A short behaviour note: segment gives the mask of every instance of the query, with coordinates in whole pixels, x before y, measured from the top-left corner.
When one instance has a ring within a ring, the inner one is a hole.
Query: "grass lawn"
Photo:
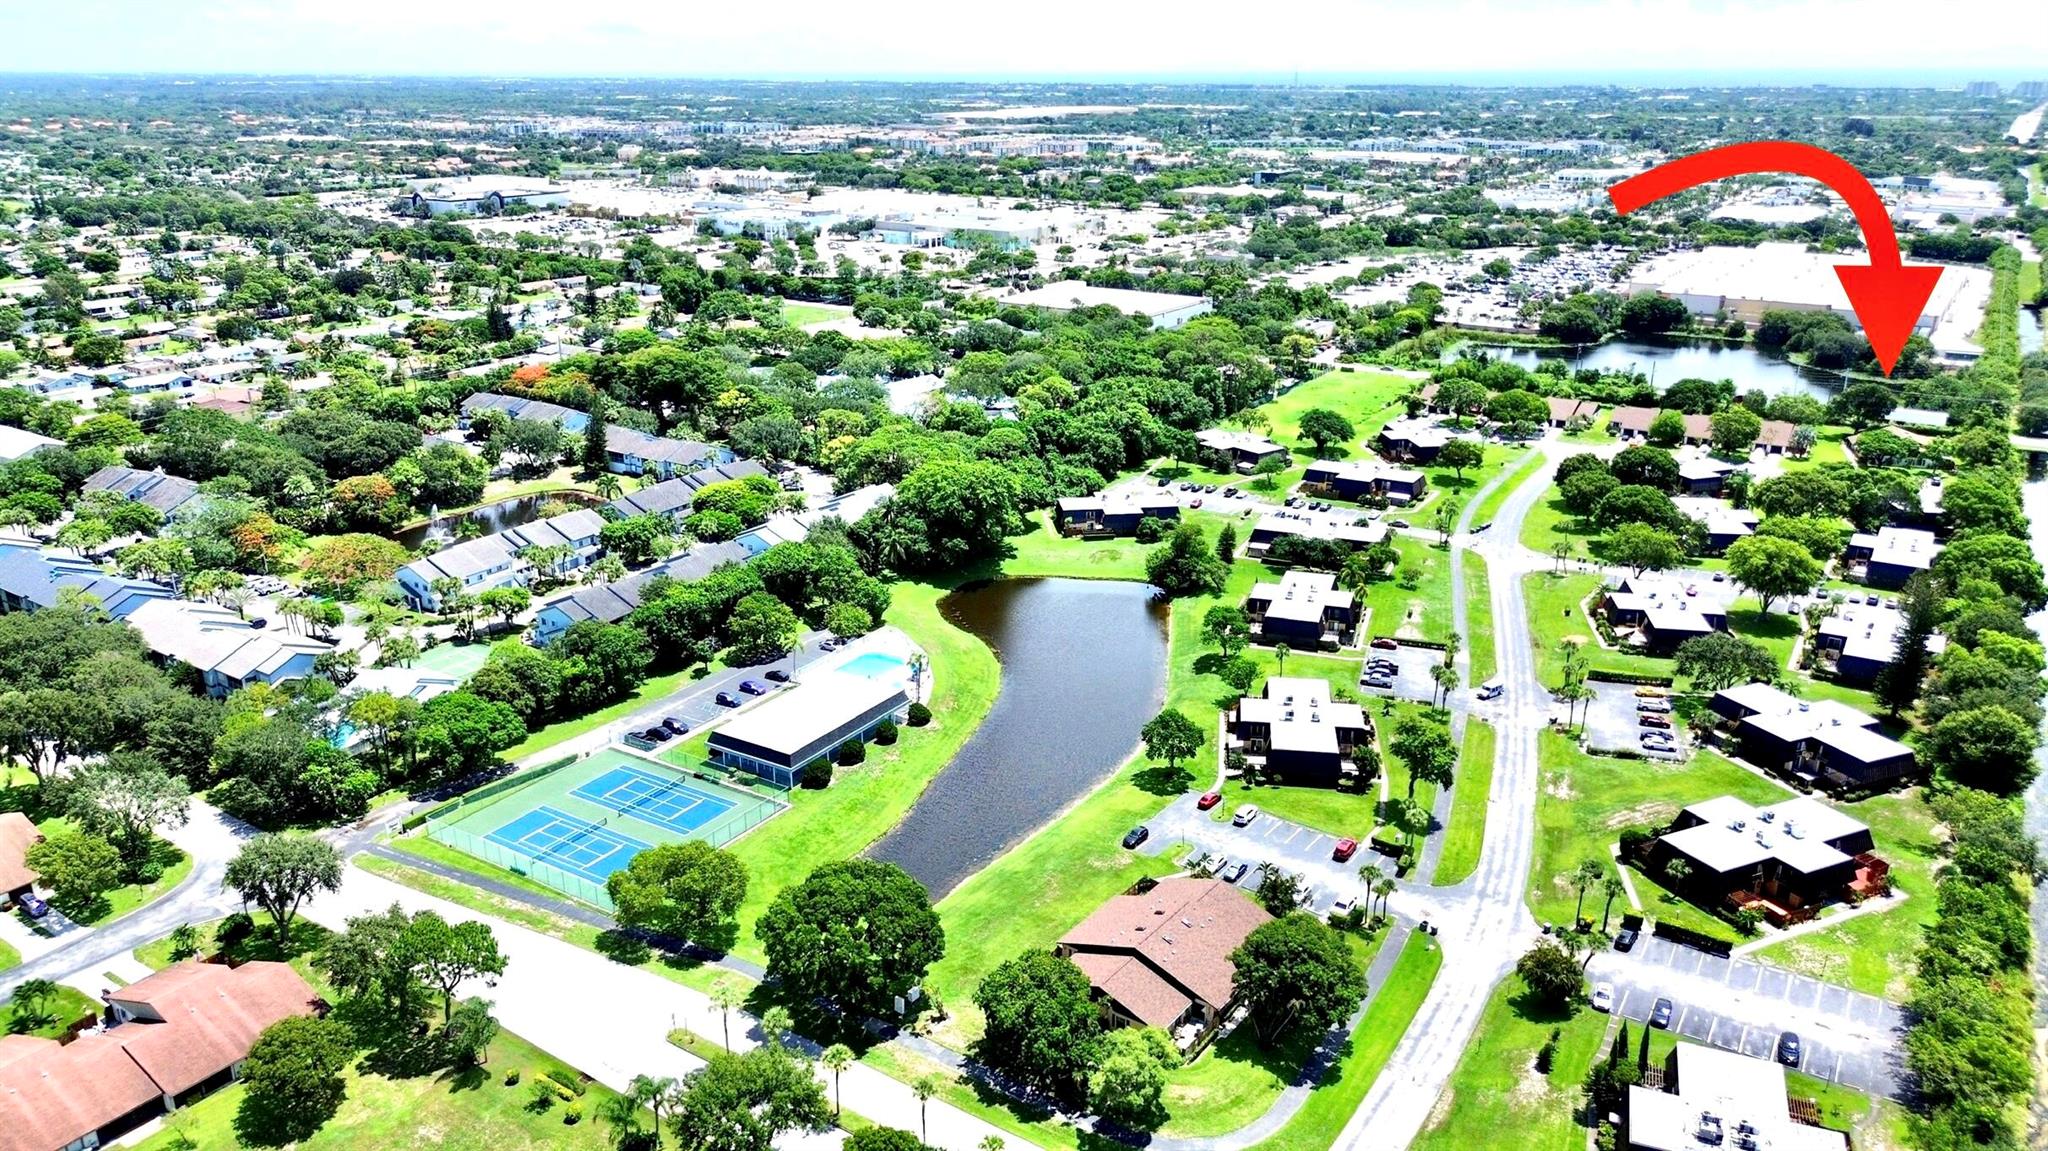
[[[1600,646],[1582,603],[1603,581],[1597,572],[1558,576],[1546,571],[1524,575],[1524,590],[1538,662],[1538,676],[1547,686],[1562,682],[1562,642],[1568,638],[1576,639],[1584,648],[1593,669],[1624,673],[1670,676],[1674,661],[1613,650]]]
[[[1484,447],[1483,461],[1479,467],[1465,469],[1462,475],[1449,468],[1432,465],[1427,466],[1430,485],[1435,491],[1465,500],[1500,473],[1520,470],[1525,465],[1525,457],[1531,454],[1529,448],[1488,443]],[[1498,507],[1498,500],[1503,498],[1512,485],[1504,484],[1495,497],[1491,497],[1480,506],[1483,512],[1487,506]],[[1487,522],[1485,515],[1475,513],[1473,524]]]
[[[784,319],[789,325],[797,327],[834,320],[851,314],[852,309],[845,306],[783,299],[781,311]]]
[[[1844,811],[1870,826],[1878,855],[1891,863],[1894,888],[1906,894],[1906,902],[1888,910],[1864,914],[1834,927],[1761,948],[1753,958],[1897,1002],[1905,1000],[1909,990],[1911,957],[1920,941],[1921,929],[1936,918],[1934,879],[1941,845],[1935,819],[1917,788],[1903,793],[1882,795],[1841,806]]]
[[[1399,533],[1388,537],[1400,555],[1396,578],[1372,583],[1366,588],[1365,605],[1373,612],[1367,629],[1372,637],[1393,636],[1443,641],[1453,629],[1450,596],[1450,560],[1447,552],[1424,541]],[[1413,572],[1413,587],[1406,586],[1409,581],[1401,572]]]
[[[1070,538],[1059,535],[1051,526],[1049,510],[1041,510],[1026,517],[1033,530],[1009,540],[1015,552],[1003,564],[1005,574],[1021,576],[1042,575],[1088,575],[1108,579],[1144,580],[1145,576],[1145,558],[1152,545],[1141,544],[1130,538],[1095,540]]]
[[[17,950],[4,941],[0,941],[0,973],[20,964],[23,959]]]
[[[1411,1151],[1462,1151],[1483,1146],[1491,1151],[1584,1151],[1588,1132],[1577,1121],[1585,1072],[1602,1048],[1608,1017],[1581,1006],[1569,1012],[1549,1008],[1530,997],[1519,976],[1511,973],[1489,1000],[1475,1034]],[[1554,1028],[1560,1034],[1549,1074],[1536,1072],[1534,1059]]]
[[[1490,522],[1497,514],[1499,508],[1507,496],[1517,489],[1544,464],[1545,456],[1539,452],[1528,452],[1526,458],[1517,463],[1509,477],[1484,500],[1480,502],[1472,517],[1475,524]]]
[[[1469,682],[1474,685],[1482,684],[1494,676],[1497,667],[1494,646],[1494,632],[1486,561],[1476,553],[1468,552],[1463,554],[1467,601],[1467,652],[1469,659]]]
[[[164,895],[188,877],[194,864],[190,856],[167,840],[155,837],[150,843],[150,863],[157,877],[147,882],[125,884],[104,892],[87,906],[57,904],[58,908],[80,925],[103,926],[133,912]],[[21,812],[35,822],[38,829],[46,838],[76,831],[75,822],[44,807],[32,774],[23,771],[0,780],[9,786],[0,789],[0,811]],[[11,952],[0,953],[0,959],[6,959]],[[0,968],[13,965],[1,962]]]
[[[1453,805],[1442,851],[1431,883],[1438,886],[1449,886],[1467,879],[1476,868],[1484,838],[1495,747],[1495,734],[1490,724],[1468,717],[1453,788]]]
[[[68,985],[58,984],[56,993],[43,1004],[39,1019],[22,1016],[14,999],[0,1005],[0,1035],[27,1035],[52,1039],[59,1038],[71,1024],[87,1016],[95,1015],[101,1007],[96,1001]]]
[[[518,1151],[525,1148],[596,1149],[608,1147],[611,1128],[595,1117],[600,1105],[614,1093],[593,1081],[578,1102],[583,1120],[573,1125],[564,1123],[566,1103],[535,1111],[530,1083],[543,1071],[562,1064],[514,1034],[503,1031],[491,1045],[484,1068],[393,1078],[352,1067],[343,1071],[347,1095],[338,1112],[314,1136],[296,1146],[307,1150],[430,1146],[449,1151]],[[239,1082],[176,1112],[165,1128],[138,1145],[145,1151],[229,1151],[244,1146],[236,1136],[234,1119],[245,1089]],[[506,1072],[521,1070],[522,1082],[514,1087],[503,1084]]]
[[[1542,786],[1537,805],[1537,831],[1527,903],[1539,921],[1569,925],[1577,895],[1567,876],[1582,862],[1593,859],[1605,868],[1615,867],[1609,849],[1624,828],[1634,825],[1661,827],[1686,805],[1727,793],[1758,805],[1787,798],[1787,791],[1737,766],[1712,751],[1700,750],[1684,765],[1586,755],[1570,738],[1547,730],[1538,737]],[[1649,916],[1734,942],[1741,941],[1733,925],[1666,891],[1657,880],[1637,869],[1629,874]],[[1597,919],[1603,907],[1597,887],[1586,895],[1585,913]],[[1614,914],[1628,909],[1617,899]]]
[[[1305,381],[1259,409],[1270,422],[1269,436],[1276,442],[1301,447],[1305,454],[1314,455],[1314,447],[1299,437],[1299,417],[1305,411],[1318,408],[1334,411],[1352,423],[1357,442],[1348,446],[1354,455],[1363,451],[1363,443],[1372,439],[1386,423],[1406,413],[1402,399],[1420,383],[1408,377],[1377,372],[1335,370]],[[1349,458],[1342,449],[1333,444],[1331,458]]]
[[[1323,1151],[1330,1146],[1374,1082],[1425,999],[1442,962],[1442,954],[1432,939],[1415,932],[1410,937],[1384,985],[1373,990],[1365,1015],[1337,1061],[1295,1116],[1277,1133],[1254,1147],[1250,1151]]]
[[[1599,533],[1582,528],[1579,519],[1564,508],[1560,500],[1556,485],[1552,484],[1543,497],[1531,507],[1524,521],[1520,539],[1523,545],[1546,556],[1552,555],[1552,546],[1562,541],[1571,545],[1573,558],[1585,558],[1589,553],[1589,546]]]
[[[2041,260],[2027,260],[2022,262],[2018,283],[2018,297],[2023,303],[2038,298],[2042,284],[2043,273]]]

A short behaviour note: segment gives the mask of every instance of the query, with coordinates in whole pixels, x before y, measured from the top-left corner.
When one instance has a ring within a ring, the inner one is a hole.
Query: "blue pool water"
[[[866,679],[875,679],[883,676],[900,674],[906,665],[904,659],[882,652],[868,652],[844,663],[837,670]]]

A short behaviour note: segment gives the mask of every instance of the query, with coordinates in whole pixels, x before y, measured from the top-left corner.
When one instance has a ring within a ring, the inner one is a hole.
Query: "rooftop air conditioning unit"
[[[1790,837],[1796,839],[1803,838],[1803,829],[1798,826],[1795,821],[1788,820],[1784,825],[1784,832]]]

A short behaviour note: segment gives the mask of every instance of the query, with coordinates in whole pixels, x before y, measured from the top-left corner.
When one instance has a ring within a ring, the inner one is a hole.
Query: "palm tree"
[[[792,1031],[791,1015],[788,1010],[780,1006],[771,1006],[761,1013],[758,1023],[764,1042],[779,1050],[783,1049],[786,1036]]]
[[[593,483],[593,491],[601,498],[607,500],[616,500],[620,495],[623,489],[617,476],[610,472],[605,472],[598,476]]]
[[[1577,902],[1573,919],[1574,929],[1582,920],[1583,900],[1588,890],[1601,880],[1603,869],[1597,861],[1585,860],[1573,871],[1571,878],[1577,892]]]
[[[1381,917],[1388,915],[1388,898],[1397,888],[1397,883],[1392,877],[1383,875],[1373,882],[1371,890],[1379,900]]]
[[[1618,875],[1608,875],[1602,879],[1601,889],[1605,900],[1603,907],[1603,915],[1600,929],[1603,934],[1608,930],[1609,918],[1613,902],[1626,893],[1626,886]]]
[[[922,651],[911,655],[909,662],[910,675],[913,686],[913,702],[921,702],[921,696],[924,678],[928,670],[929,664],[928,658]]]
[[[841,1107],[840,1076],[844,1069],[855,1061],[856,1056],[850,1047],[842,1043],[833,1043],[822,1052],[821,1062],[833,1074],[834,1102],[835,1118],[839,1114]]]
[[[1674,858],[1666,864],[1665,873],[1674,888],[1681,887],[1692,874],[1692,869],[1689,863],[1681,858]]]
[[[729,1027],[729,1019],[732,1009],[744,1002],[745,996],[740,987],[730,978],[717,980],[710,992],[710,999],[721,1011],[723,1031],[723,1045],[729,1052],[731,1049]]]
[[[636,1075],[630,1083],[627,1096],[635,1105],[647,1108],[654,1116],[654,1139],[657,1150],[661,1144],[662,1113],[671,1109],[678,1099],[679,1085],[675,1079],[666,1077],[657,1079],[644,1075]]]
[[[921,1138],[929,1143],[928,1126],[928,1101],[939,1092],[942,1083],[936,1074],[927,1074],[915,1080],[912,1085],[913,1092],[920,1105]]]
[[[1554,561],[1553,570],[1555,574],[1563,574],[1564,566],[1572,552],[1572,543],[1567,540],[1560,540],[1551,546],[1550,553]]]
[[[1004,1139],[998,1135],[991,1134],[983,1138],[977,1146],[977,1151],[1004,1151],[1006,1144]]]
[[[1286,660],[1291,653],[1291,649],[1288,644],[1283,642],[1274,644],[1273,652],[1278,666],[1278,674],[1284,677]]]
[[[1441,693],[1442,705],[1447,706],[1450,695],[1457,689],[1459,677],[1457,671],[1451,664],[1446,663],[1432,667],[1430,673],[1433,683],[1432,706],[1438,705],[1438,692]]]

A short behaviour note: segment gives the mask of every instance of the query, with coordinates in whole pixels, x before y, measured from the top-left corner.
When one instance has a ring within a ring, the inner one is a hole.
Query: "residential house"
[[[552,403],[529,398],[495,393],[479,392],[464,398],[461,407],[461,426],[467,428],[472,418],[480,411],[493,410],[503,412],[509,419],[558,424],[565,433],[579,436],[587,428],[590,416],[585,412]]]
[[[851,674],[824,674],[785,690],[735,716],[713,731],[708,742],[708,755],[716,762],[755,774],[785,787],[796,786],[811,763],[828,756],[849,739],[868,740],[883,721],[902,721],[910,703],[899,681],[888,677],[870,679]]]
[[[730,458],[729,453],[722,462],[698,467],[678,477],[693,492],[715,483],[735,481],[754,476],[765,476],[770,474],[767,468],[754,460]]]
[[[1851,536],[1846,554],[1848,576],[1875,587],[1899,588],[1915,573],[1929,570],[1941,549],[1932,531],[1886,525],[1874,533],[1858,532]]]
[[[1113,897],[1059,939],[1054,950],[1084,972],[1105,1021],[1113,1026],[1153,1026],[1168,1032],[1183,1052],[1193,1051],[1210,1037],[1236,1006],[1235,968],[1230,956],[1254,930],[1273,918],[1245,893],[1220,880],[1175,876],[1142,880],[1124,893]]]
[[[1302,482],[1303,493],[1342,499],[1355,502],[1376,499],[1400,506],[1421,500],[1427,492],[1427,476],[1419,470],[1395,466],[1376,460],[1335,461],[1319,460],[1307,465]]]
[[[1676,496],[1672,501],[1681,514],[1701,525],[1705,533],[1705,552],[1715,556],[1722,553],[1734,542],[1752,535],[1760,519],[1752,510],[1734,508],[1727,500],[1701,496]]]
[[[1358,771],[1351,758],[1355,748],[1372,742],[1375,725],[1358,704],[1331,700],[1329,683],[1321,678],[1267,677],[1261,696],[1240,698],[1229,717],[1230,746],[1263,765],[1263,775],[1273,781],[1299,785],[1335,786]]]
[[[818,522],[829,517],[837,518],[849,525],[857,521],[893,494],[893,485],[877,483],[832,498],[816,507],[800,512],[777,513],[761,524],[740,533],[734,540],[752,555],[758,555],[779,543],[804,541]],[[750,461],[739,462],[759,468]]]
[[[1681,491],[1686,495],[1697,496],[1718,496],[1723,491],[1728,477],[1739,469],[1738,465],[1709,456],[1695,456],[1679,461],[1678,470]]]
[[[1756,766],[1808,780],[1857,787],[1891,784],[1909,776],[1917,769],[1913,748],[1882,734],[1877,719],[1835,700],[1800,700],[1768,684],[1754,683],[1724,689],[1710,699],[1709,706],[1732,732],[1743,758]]]
[[[629,475],[653,474],[663,481],[705,465],[727,463],[733,460],[732,453],[723,448],[690,440],[663,438],[617,425],[608,425],[606,431],[607,467],[614,473]]]
[[[1549,410],[1547,425],[1557,429],[1567,429],[1577,424],[1590,426],[1597,418],[1601,408],[1591,400],[1549,396],[1546,400]]]
[[[1445,445],[1453,438],[1449,431],[1435,426],[1426,419],[1403,419],[1390,422],[1381,430],[1375,441],[1377,450],[1386,458],[1426,465],[1432,462]]]
[[[81,1151],[107,1144],[146,1122],[203,1097],[233,1081],[262,1031],[283,1019],[319,1013],[326,1008],[305,980],[285,962],[252,961],[237,967],[186,960],[107,994],[107,1022],[65,1042],[24,1035],[0,1036],[0,1115],[0,1151]]]
[[[1609,424],[1609,433],[1625,438],[1646,438],[1650,426],[1662,413],[1662,409],[1637,406],[1622,406],[1615,409]],[[1712,440],[1711,417],[1703,414],[1678,413],[1684,424],[1683,443],[1696,446],[1708,445]]]
[[[1148,518],[1163,521],[1178,520],[1182,508],[1172,495],[1162,491],[1113,496],[1095,495],[1059,498],[1054,507],[1055,526],[1061,534],[1100,537],[1134,535],[1141,521]]]
[[[1197,432],[1196,439],[1214,470],[1250,473],[1260,464],[1270,459],[1278,459],[1284,462],[1289,458],[1287,449],[1265,437],[1252,432],[1213,428]]]
[[[113,465],[94,472],[85,482],[84,491],[110,491],[153,508],[168,520],[184,510],[195,507],[200,497],[198,483],[159,471],[148,471],[117,465]]]
[[[1649,862],[1656,874],[1667,874],[1671,859],[1686,862],[1685,893],[1715,907],[1725,902],[1731,909],[1754,908],[1780,926],[1809,919],[1821,905],[1845,899],[1855,900],[1888,889],[1888,867],[1873,854],[1873,841],[1868,826],[1817,800],[1802,796],[1759,808],[1732,796],[1722,796],[1685,807],[1649,849]]]
[[[145,601],[128,613],[127,622],[137,629],[149,650],[160,658],[185,664],[197,670],[208,693],[218,697],[257,682],[276,684],[312,676],[317,658],[333,649],[333,644],[277,628],[260,627],[227,608],[185,600],[158,598]]]
[[[40,875],[26,863],[26,854],[29,848],[42,840],[43,836],[34,822],[21,812],[0,812],[0,910],[18,903],[23,896],[32,893]]]
[[[1600,607],[1609,626],[1630,641],[1654,654],[1667,655],[1688,639],[1728,629],[1727,611],[1733,597],[1726,584],[1690,581],[1682,576],[1648,575],[1623,577],[1603,596]]]
[[[544,647],[575,623],[592,620],[611,624],[624,618],[640,605],[642,593],[648,582],[658,577],[677,582],[689,582],[700,579],[724,564],[745,562],[751,554],[737,541],[697,544],[684,553],[625,579],[584,586],[552,597],[541,604],[534,621],[533,641]]]
[[[678,523],[692,511],[695,490],[681,478],[664,481],[621,496],[610,503],[607,508],[623,519],[638,515],[659,515]]]
[[[63,441],[8,425],[0,425],[0,462],[9,462],[23,458],[43,448],[61,444]]]
[[[1621,1151],[1764,1151],[1848,1151],[1851,1142],[1845,1133],[1819,1126],[1817,1111],[1810,1100],[1790,1100],[1784,1068],[1777,1063],[1706,1045],[1678,1042],[1664,1059],[1660,1086],[1628,1087],[1615,1145]]]
[[[1904,617],[1895,605],[1851,603],[1840,606],[1816,625],[1813,643],[1818,665],[1844,683],[1869,684],[1897,658],[1898,634],[1904,629]],[[1926,647],[1930,654],[1945,650],[1946,638],[1939,635],[1928,636]]]
[[[1940,410],[1901,406],[1892,410],[1886,418],[1887,423],[1904,427],[1938,432],[1947,430],[1950,420],[1950,413]]]
[[[0,612],[39,610],[54,605],[66,588],[91,597],[111,618],[124,619],[146,601],[172,598],[172,590],[151,581],[108,575],[90,561],[33,546],[0,544]]]
[[[1336,577],[1329,573],[1291,570],[1283,574],[1279,582],[1258,582],[1242,604],[1255,636],[1263,643],[1286,643],[1296,650],[1312,650],[1319,647],[1335,647],[1350,643],[1357,625],[1357,607],[1353,593],[1336,587]]]
[[[1762,421],[1754,445],[1763,448],[1768,454],[1781,455],[1787,452],[1798,426],[1790,422],[1766,419]]]
[[[1294,536],[1339,541],[1356,550],[1369,547],[1388,538],[1389,529],[1382,523],[1344,524],[1321,520],[1284,517],[1277,513],[1270,513],[1260,517],[1246,537],[1245,555],[1257,559],[1265,558],[1273,542],[1283,537]]]

